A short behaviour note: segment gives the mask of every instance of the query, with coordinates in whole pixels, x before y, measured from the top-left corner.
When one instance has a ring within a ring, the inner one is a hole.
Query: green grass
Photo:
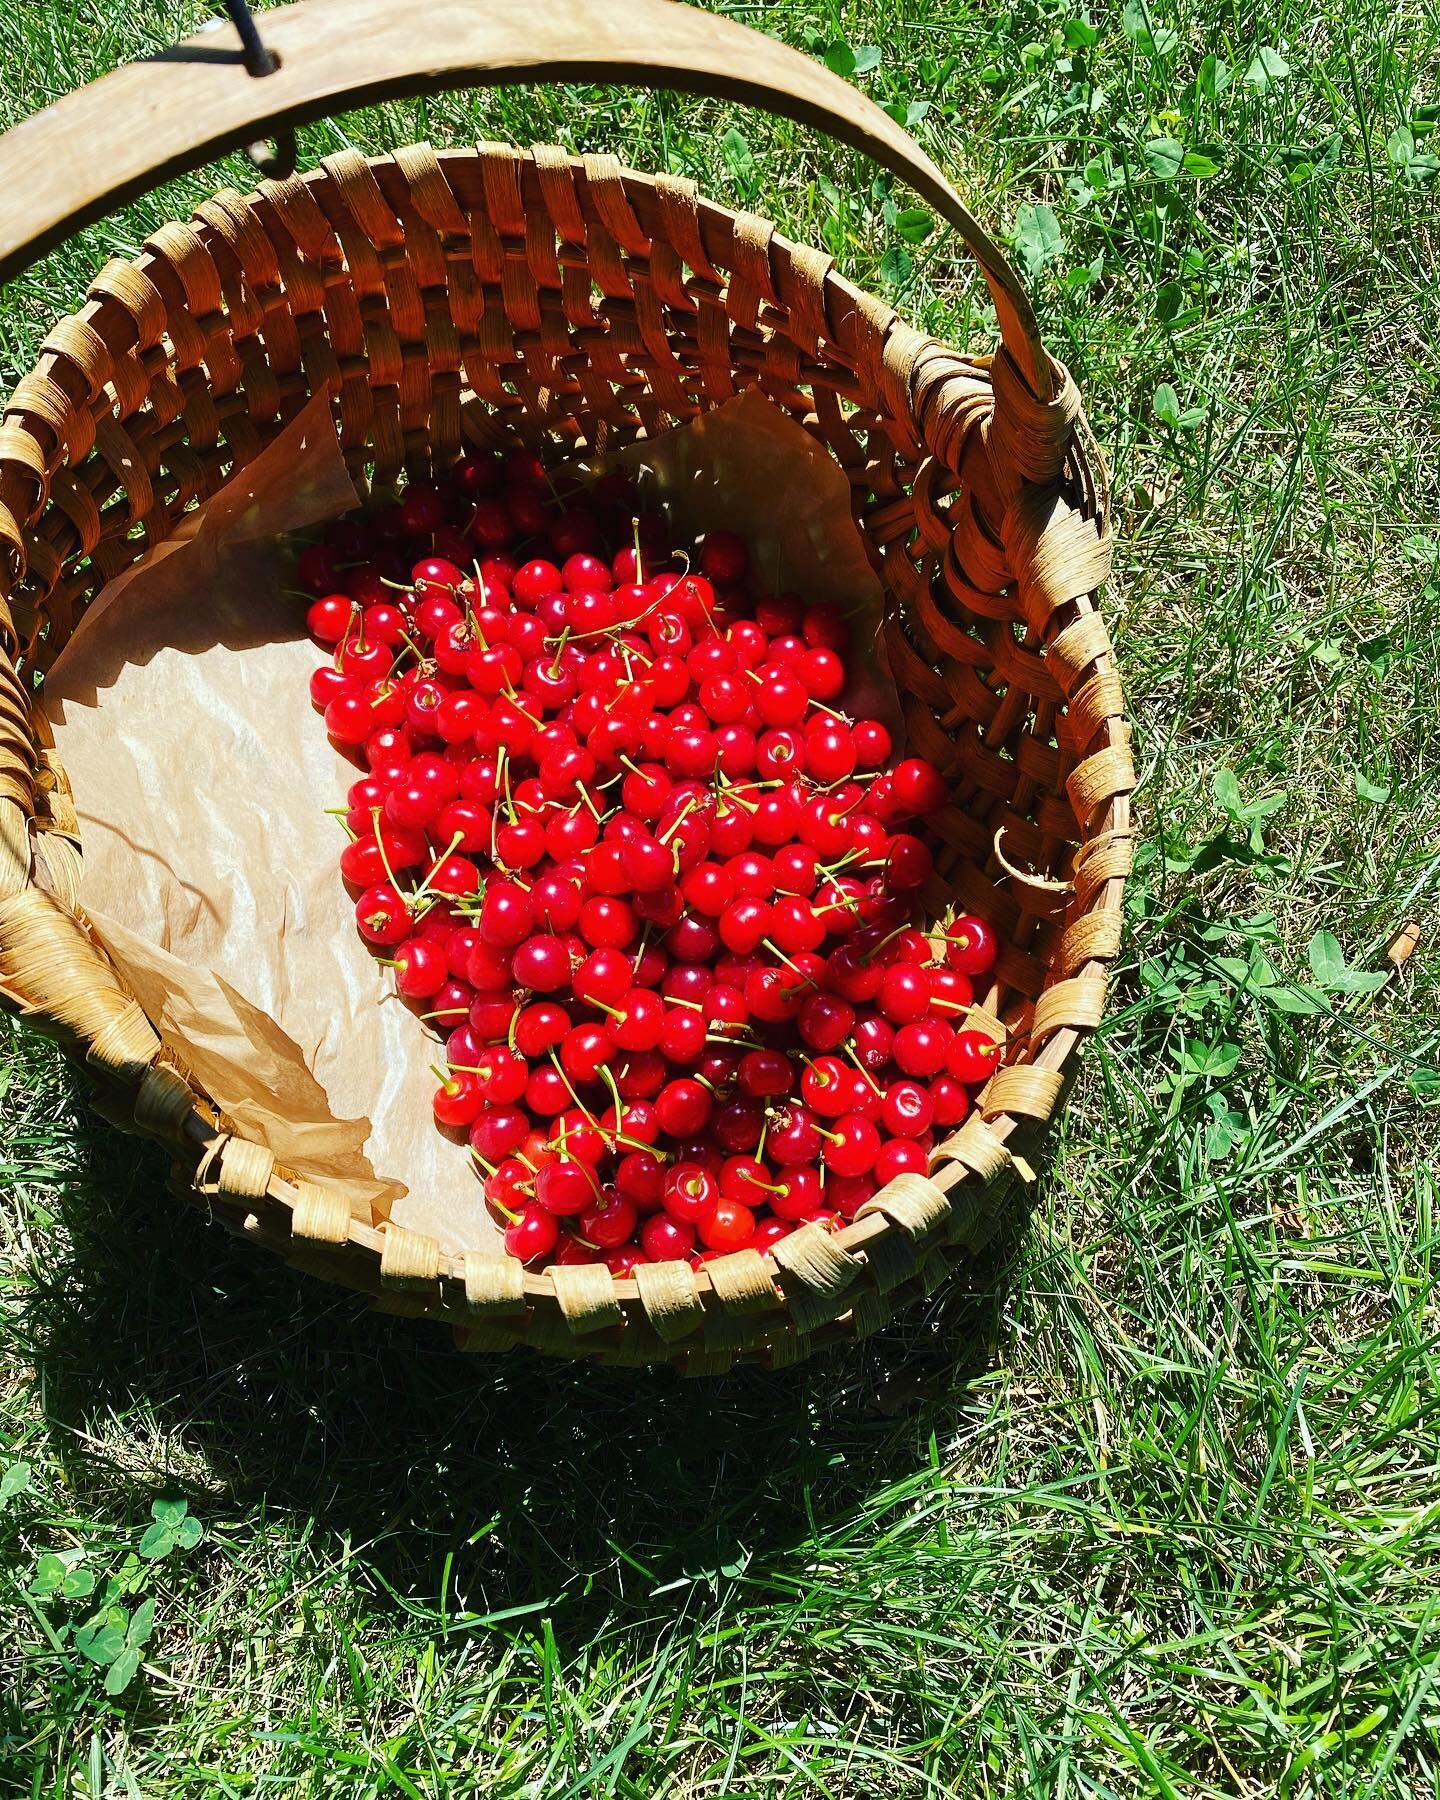
[[[1122,971],[1030,1218],[965,1283],[853,1354],[794,1372],[705,1382],[458,1357],[432,1329],[375,1317],[234,1245],[165,1195],[161,1159],[101,1127],[53,1051],[0,1022],[4,1446],[0,1552],[0,1791],[39,1796],[894,1796],[1434,1796],[1440,1753],[1440,1438],[1436,1410],[1436,892],[1440,861],[1437,190],[1431,144],[1440,18],[1417,0],[1241,7],[1184,0],[1095,11],[1095,42],[1063,7],[839,1],[733,9],[797,43],[880,47],[863,84],[903,109],[984,218],[1017,235],[1050,342],[1080,377],[1114,472],[1119,549],[1111,612],[1134,708],[1145,840]],[[397,106],[301,134],[306,162],[340,144],[543,137],[681,171],[833,249],[844,269],[941,335],[983,346],[990,326],[969,275],[882,182],[798,129],[710,106],[601,90]],[[197,23],[204,6],[0,1],[8,118]],[[3,297],[0,358],[13,378],[95,263],[216,184],[212,170],[90,232]],[[113,1698],[79,1634],[109,1579],[132,1624],[138,1672]],[[1342,972],[1380,969],[1390,931],[1411,916],[1425,928],[1421,954],[1383,987]],[[202,1536],[171,1511],[137,1554],[156,1501],[185,1500]]]

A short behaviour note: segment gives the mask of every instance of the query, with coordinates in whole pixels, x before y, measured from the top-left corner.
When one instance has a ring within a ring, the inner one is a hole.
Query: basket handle
[[[1037,399],[1051,399],[1054,379],[1029,300],[1008,260],[924,151],[877,105],[819,64],[762,32],[670,0],[425,0],[422,25],[402,0],[302,0],[262,15],[265,44],[279,65],[260,79],[248,72],[242,55],[203,33],[72,93],[0,137],[0,283],[81,227],[162,181],[263,135],[358,105],[461,86],[565,81],[630,82],[734,100],[798,120],[864,153],[911,185],[956,231],[986,275],[1004,345]]]

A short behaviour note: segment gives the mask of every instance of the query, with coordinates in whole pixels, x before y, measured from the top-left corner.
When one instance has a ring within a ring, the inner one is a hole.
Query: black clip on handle
[[[225,0],[226,9],[241,41],[244,64],[249,74],[258,79],[272,74],[279,66],[279,61],[265,45],[247,0]],[[246,154],[259,172],[269,179],[284,180],[294,173],[297,165],[298,147],[294,128],[287,125],[276,131],[273,147],[262,140],[246,145]]]

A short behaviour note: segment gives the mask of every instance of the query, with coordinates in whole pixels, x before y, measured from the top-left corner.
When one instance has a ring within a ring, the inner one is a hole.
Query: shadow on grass
[[[608,1370],[535,1358],[461,1355],[442,1326],[369,1314],[350,1296],[289,1271],[177,1203],[163,1190],[164,1160],[156,1150],[96,1127],[85,1172],[63,1191],[58,1255],[38,1255],[20,1326],[38,1363],[51,1438],[78,1495],[107,1512],[148,1505],[167,1459],[202,1518],[285,1517],[359,1553],[404,1609],[428,1612],[441,1601],[477,1612],[547,1606],[559,1596],[608,1608],[837,1530],[907,1476],[929,1470],[930,1432],[973,1399],[973,1379],[993,1364],[1016,1230],[932,1301],[862,1345],[785,1373],[741,1369],[722,1379],[683,1381],[667,1371]]]

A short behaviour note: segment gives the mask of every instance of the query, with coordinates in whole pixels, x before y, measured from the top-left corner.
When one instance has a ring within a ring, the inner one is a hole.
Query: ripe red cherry
[[[482,1112],[471,1127],[470,1142],[477,1153],[492,1163],[498,1163],[518,1149],[525,1140],[529,1130],[529,1121],[524,1112],[517,1107],[507,1107]]]
[[[640,1233],[641,1248],[652,1262],[682,1261],[688,1258],[696,1244],[694,1226],[670,1216],[667,1211],[654,1214],[645,1221]]]
[[[666,1175],[664,1165],[649,1151],[629,1150],[622,1156],[616,1168],[614,1180],[617,1191],[626,1197],[643,1213],[650,1212],[661,1205]]]
[[[867,770],[883,767],[893,749],[891,734],[882,722],[871,720],[857,721],[852,731],[859,767]]]
[[[930,1081],[929,1089],[936,1126],[947,1129],[961,1123],[971,1109],[970,1096],[964,1085],[948,1073],[935,1075]]]
[[[508,1107],[519,1101],[526,1090],[529,1072],[523,1059],[503,1045],[492,1045],[483,1050],[472,1067],[485,1103],[492,1106]]]
[[[466,1127],[472,1124],[479,1114],[483,1103],[481,1089],[475,1078],[467,1073],[450,1074],[440,1085],[433,1098],[432,1107],[437,1124],[451,1128]]]
[[[822,1143],[813,1113],[801,1104],[790,1102],[776,1109],[766,1141],[768,1151],[775,1161],[788,1165],[812,1165],[818,1160]]]
[[[905,1074],[918,1077],[937,1075],[946,1065],[954,1034],[951,1028],[941,1021],[923,1019],[903,1026],[895,1034],[893,1049],[894,1060]]]
[[[757,949],[769,931],[771,922],[771,909],[764,901],[746,898],[732,902],[720,916],[718,927],[719,937],[728,949],[738,954],[747,954]]]
[[[930,998],[930,985],[926,971],[910,964],[895,964],[885,971],[879,990],[879,1005],[886,1018],[896,1024],[912,1023],[922,1018],[928,1009]]]
[[[562,1041],[559,1054],[563,1068],[572,1081],[578,1084],[590,1083],[599,1079],[601,1069],[607,1067],[615,1055],[616,1047],[613,1035],[604,1027],[592,1025],[574,1027]]]
[[[409,909],[397,890],[388,883],[380,883],[368,889],[360,896],[355,908],[357,924],[362,935],[371,943],[389,945],[398,943],[410,934],[411,925]]]
[[[541,1206],[532,1204],[525,1207],[518,1217],[507,1226],[504,1233],[504,1244],[507,1254],[528,1265],[537,1265],[554,1251],[559,1235],[559,1229],[554,1215]]]
[[[880,1134],[869,1120],[852,1112],[836,1121],[826,1142],[824,1154],[827,1167],[846,1177],[862,1175],[872,1167],[881,1146]]]
[[[611,1191],[602,1194],[599,1202],[580,1213],[578,1223],[581,1236],[601,1249],[617,1249],[631,1237],[638,1223],[638,1211],[629,1199]]]
[[[949,1050],[947,1064],[950,1073],[962,1083],[972,1086],[986,1082],[999,1066],[1001,1046],[978,1030],[962,1030],[956,1034]]]
[[[774,1097],[788,1093],[793,1085],[794,1071],[788,1058],[780,1050],[762,1048],[749,1051],[741,1060],[738,1070],[739,1083],[745,1093],[756,1098]]]
[[[888,1140],[882,1146],[876,1157],[873,1172],[876,1179],[882,1186],[904,1173],[927,1173],[929,1156],[913,1139],[900,1137]]]
[[[563,1007],[552,1002],[536,1002],[520,1011],[515,1022],[515,1047],[525,1056],[532,1058],[542,1056],[559,1044],[571,1026],[570,1017]]]
[[[547,1211],[558,1216],[576,1216],[595,1205],[599,1196],[594,1174],[581,1162],[560,1161],[548,1164],[539,1170],[535,1179],[536,1200]]]
[[[748,1246],[755,1235],[756,1217],[749,1207],[735,1200],[722,1197],[698,1220],[698,1230],[701,1241],[710,1249],[722,1252],[733,1252]]]
[[[569,956],[562,941],[554,936],[542,934],[530,938],[516,947],[511,964],[511,975],[517,986],[547,992],[559,990],[570,978]]]
[[[998,941],[992,927],[984,920],[974,915],[962,915],[954,920],[946,932],[946,960],[950,969],[967,976],[983,974],[995,965],[998,953]]]
[[[822,1208],[824,1191],[818,1171],[814,1167],[793,1166],[783,1168],[775,1173],[770,1202],[771,1210],[779,1218],[792,1223],[813,1218]]]
[[[910,758],[900,762],[891,773],[891,790],[895,803],[902,815],[908,817],[921,816],[933,812],[945,804],[948,797],[945,781],[933,764],[922,758]]]
[[[927,1091],[914,1081],[904,1080],[892,1084],[886,1093],[882,1109],[883,1123],[892,1136],[916,1138],[929,1129],[933,1116],[932,1104]]]
[[[692,1225],[712,1208],[720,1197],[720,1191],[713,1173],[696,1163],[684,1161],[671,1169],[664,1182],[662,1202],[666,1213],[673,1218]]]
[[[448,977],[449,971],[443,949],[434,941],[414,937],[399,947],[396,953],[396,988],[408,998],[426,999],[438,993]]]
[[[812,994],[803,1003],[797,1018],[797,1030],[803,1041],[811,1048],[822,1052],[836,1049],[849,1037],[855,1021],[854,1009],[849,1003],[836,995],[821,992]]]
[[[712,1112],[712,1096],[698,1081],[681,1078],[670,1081],[656,1097],[656,1111],[663,1131],[673,1137],[688,1138],[703,1130]]]
[[[858,764],[852,731],[846,726],[835,721],[809,735],[804,745],[804,757],[807,773],[816,781],[828,785],[847,780]]]

